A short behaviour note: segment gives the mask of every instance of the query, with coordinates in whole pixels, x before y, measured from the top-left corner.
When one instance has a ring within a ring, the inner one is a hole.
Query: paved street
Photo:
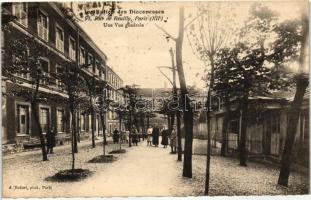
[[[204,188],[205,166],[205,156],[193,156],[193,178],[189,179],[181,177],[182,167],[182,163],[176,161],[176,155],[169,154],[169,149],[150,147],[146,147],[146,140],[138,144],[140,145],[129,148],[127,143],[124,147],[128,153],[116,155],[119,159],[112,163],[100,164],[88,163],[87,161],[96,156],[102,154],[102,147],[99,143],[95,149],[91,148],[89,142],[84,143],[79,145],[79,152],[76,156],[76,168],[89,169],[95,173],[83,181],[77,182],[63,183],[46,181],[45,178],[53,175],[60,170],[66,169],[70,168],[71,161],[70,150],[70,146],[56,148],[55,153],[49,156],[49,162],[42,162],[40,152],[36,151],[32,153],[28,152],[17,156],[12,156],[4,158],[4,172],[3,183],[7,187],[3,188],[5,197],[17,197],[21,195],[25,197],[64,197],[75,196],[79,197],[102,196],[189,196],[203,195]],[[287,189],[276,185],[277,178],[279,169],[271,166],[250,162],[248,167],[240,167],[236,159],[213,156],[211,167],[211,195],[225,195],[300,194],[306,193],[308,188],[306,175],[293,172],[290,178],[290,185]],[[114,149],[119,149],[118,145],[109,144],[107,148],[107,152]]]

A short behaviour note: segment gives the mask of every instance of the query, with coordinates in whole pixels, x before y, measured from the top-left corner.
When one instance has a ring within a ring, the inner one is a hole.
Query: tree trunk
[[[180,85],[181,95],[182,102],[184,114],[185,137],[184,159],[183,168],[183,176],[186,177],[192,178],[192,154],[193,132],[193,114],[192,110],[190,106],[190,100],[188,96],[188,94],[186,82],[183,68],[182,53],[183,40],[184,30],[184,8],[180,6],[179,13],[179,28],[178,37],[176,40],[176,62]]]
[[[208,130],[207,131],[207,153],[206,166],[206,170],[205,187],[205,195],[208,195],[209,193],[209,188],[210,172],[210,168],[211,150],[211,122],[210,124],[211,119],[210,115],[211,107],[211,88],[212,86],[211,83],[208,92],[208,98],[207,103],[208,109],[206,115],[207,113],[207,126]]]
[[[76,122],[77,126],[77,142],[80,143],[81,139],[81,134],[80,119],[80,113],[78,113],[77,116],[77,124]]]
[[[185,140],[184,155],[183,172],[183,176],[185,177],[192,178],[192,155],[193,137],[193,115],[192,111],[186,111],[184,114],[185,133]]]
[[[147,130],[150,126],[150,118],[148,114],[147,117]]]
[[[176,160],[181,161],[182,161],[182,144],[181,139],[182,141],[181,134],[181,118],[180,113],[178,110],[176,113],[177,132],[177,136],[178,150],[177,148],[178,154],[178,159]]]
[[[46,146],[43,134],[42,135],[42,131],[41,124],[40,124],[38,115],[37,106],[35,102],[31,102],[31,108],[33,117],[38,129],[38,131],[41,147],[42,153],[42,157],[43,161],[48,161],[47,154]]]
[[[241,103],[242,112],[241,125],[241,135],[239,148],[240,166],[247,166],[246,161],[247,163],[247,151],[246,147],[247,133],[248,115],[248,91],[244,96]]]
[[[78,113],[75,113],[74,119],[72,119],[76,122],[74,122],[75,126],[74,129],[75,127],[75,134],[73,135],[74,143],[74,153],[78,153],[78,149],[77,145],[78,147],[77,142],[78,144],[77,133],[78,129],[77,122]]]
[[[222,137],[221,152],[221,156],[225,157],[226,155],[228,142],[227,144],[228,137],[227,139],[228,130],[228,127],[230,115],[230,105],[229,98],[227,97],[225,97],[224,103],[225,101],[225,106],[223,122]]]
[[[73,109],[71,109],[72,127],[72,131],[71,129],[72,133],[71,141],[72,155],[72,168],[71,166],[72,172],[75,168],[75,149],[74,144],[75,140],[74,142],[75,138],[74,140],[76,133],[76,119],[75,121],[76,114]]]
[[[131,147],[132,146],[131,141],[132,126],[132,114],[130,110],[129,117],[129,133],[130,131],[129,136],[129,147]]]
[[[170,122],[169,133],[170,135],[174,126],[175,120],[175,114],[173,111],[172,114],[170,116]]]
[[[121,139],[122,141],[121,135],[122,137],[121,130],[121,124],[122,126],[121,122],[122,124],[122,119],[120,113],[119,116],[119,128],[120,136],[119,140],[120,146],[120,151],[122,148]]]
[[[170,119],[171,115],[169,114],[167,114],[167,121],[168,127],[167,125],[168,130],[171,130],[171,117]]]
[[[288,186],[288,180],[290,172],[290,167],[292,160],[292,152],[295,141],[296,132],[299,119],[300,112],[300,108],[302,104],[304,95],[307,87],[309,83],[308,78],[309,77],[305,77],[301,74],[297,77],[296,90],[295,96],[290,108],[288,115],[288,123],[286,139],[285,144],[282,155],[281,164],[280,175],[279,173],[278,183],[279,185]]]
[[[206,171],[205,188],[205,195],[208,195],[209,193],[209,186],[210,172],[210,168],[211,150],[211,122],[210,124],[211,119],[210,115],[212,103],[211,100],[211,94],[214,83],[214,58],[212,54],[208,56],[210,57],[209,58],[211,67],[211,75],[208,93],[207,102],[208,106],[207,104],[208,109],[206,114],[207,116],[207,129],[208,127],[207,136],[207,150],[206,167]]]
[[[141,131],[142,135],[141,135],[144,142],[146,130],[145,127],[145,125],[144,114],[140,114],[142,115],[139,117],[141,117],[140,122],[141,120]]]
[[[95,125],[96,121],[94,111],[92,107],[91,116],[92,121],[91,119],[91,121],[92,125],[91,123],[92,129],[91,128],[92,141],[92,148],[95,148]]]
[[[105,151],[106,141],[105,137],[106,138],[105,134],[106,130],[105,115],[106,114],[101,111],[100,114],[101,121],[103,129],[103,155],[105,155]]]

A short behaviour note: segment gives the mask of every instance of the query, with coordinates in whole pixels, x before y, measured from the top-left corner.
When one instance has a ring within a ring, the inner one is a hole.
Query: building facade
[[[288,124],[289,124],[288,117],[290,105],[292,98],[251,97],[249,101],[249,115],[247,123],[247,142],[246,144],[249,157],[269,159],[273,161],[279,162],[281,158],[285,143]],[[309,93],[307,92],[300,110],[299,122],[297,128],[294,149],[294,161],[307,167],[309,166]],[[227,144],[226,153],[229,155],[238,155],[241,133],[242,114],[237,101],[232,101],[230,104],[230,109],[229,120],[226,133]],[[222,107],[220,108],[215,108],[211,115],[211,126],[212,144],[216,149],[221,147],[222,139],[223,123],[224,117],[228,112]],[[206,139],[207,128],[206,123],[206,114],[203,112],[195,128],[195,138],[201,138]]]
[[[107,68],[106,78],[107,82],[107,88],[106,88],[108,100],[112,102],[116,102],[120,103],[120,105],[124,104],[124,102],[122,92],[120,89],[123,85],[123,80],[114,72],[112,68],[108,67]],[[121,128],[118,114],[116,110],[112,109],[111,109],[107,111],[107,132],[110,136],[112,134],[114,129],[121,129],[123,132],[125,129],[125,127],[123,123],[121,123]]]
[[[44,57],[40,58],[40,62],[43,72],[47,74],[56,73],[62,67],[61,64],[65,61],[72,61],[77,63],[81,66],[88,66],[82,70],[90,79],[95,79],[111,86],[109,90],[116,94],[117,88],[123,84],[120,78],[106,63],[107,57],[77,23],[67,18],[62,9],[62,5],[58,3],[47,3],[49,2],[35,3],[30,2],[24,3],[7,3],[4,8],[5,12],[17,18],[7,24],[8,29],[2,29],[2,53],[4,55],[9,41],[16,40],[21,40],[26,37],[31,37],[36,44],[48,49],[48,53]],[[15,73],[14,76],[18,82],[13,82],[2,76],[2,138],[3,144],[20,144],[31,143],[38,137],[38,128],[33,118],[30,102],[22,97],[10,95],[10,92],[17,84],[26,90],[32,90],[31,79],[29,74],[21,73]],[[51,77],[48,82],[44,80],[40,82],[39,92],[44,94],[48,97],[44,102],[40,102],[37,109],[39,120],[44,135],[50,127],[54,127],[57,131],[57,138],[61,141],[70,138],[70,114],[67,105],[63,102],[55,102],[55,95],[62,99],[68,98],[65,92],[62,88],[61,82]],[[99,115],[92,120],[90,114],[79,111],[77,118],[80,138],[91,138],[90,133],[93,126],[98,135],[102,134],[103,127]],[[2,64],[6,64],[6,60],[2,60]],[[90,125],[95,122],[94,126]]]

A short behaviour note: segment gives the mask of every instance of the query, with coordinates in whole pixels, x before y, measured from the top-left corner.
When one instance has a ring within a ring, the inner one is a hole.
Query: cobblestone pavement
[[[90,147],[90,144],[80,145],[78,154],[76,154],[76,168],[88,169],[94,172],[92,176],[80,182],[63,183],[46,181],[45,178],[53,175],[60,170],[69,169],[71,165],[70,147],[55,148],[55,153],[49,156],[49,161],[42,163],[40,152],[32,154],[28,152],[24,155],[14,156],[4,159],[3,168],[4,174],[3,178],[4,192],[4,197],[90,197],[127,196],[192,196],[203,195],[205,176],[205,156],[193,156],[193,178],[191,179],[182,177],[182,162],[176,162],[176,155],[169,154],[169,148],[165,149],[161,147],[146,147],[146,141],[142,141],[139,145],[128,148],[126,143],[123,147],[128,151],[124,154],[116,155],[119,159],[112,163],[99,164],[89,163],[87,161],[94,157],[102,154],[102,145],[98,144],[95,149]],[[250,162],[248,167],[240,167],[236,159],[213,156],[211,167],[210,195],[266,195],[289,194],[305,194],[308,190],[308,179],[305,174],[291,173],[289,188],[280,187],[276,185],[278,170],[277,168],[261,164]],[[107,151],[118,149],[119,145],[108,144]]]

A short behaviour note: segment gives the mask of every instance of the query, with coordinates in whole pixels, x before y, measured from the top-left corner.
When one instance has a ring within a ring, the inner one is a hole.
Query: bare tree
[[[185,76],[183,66],[182,52],[184,35],[184,31],[188,24],[185,27],[184,11],[184,7],[180,6],[179,9],[179,23],[178,34],[177,38],[174,37],[161,27],[156,26],[165,33],[167,39],[171,39],[175,42],[176,56],[176,65],[179,79],[181,95],[182,107],[183,115],[185,130],[185,141],[184,154],[183,171],[182,176],[192,178],[192,157],[193,135],[193,110],[190,104],[190,99],[188,93]]]
[[[77,62],[69,61],[65,61],[60,65],[62,66],[56,74],[52,75],[61,82],[65,91],[68,96],[67,100],[67,104],[69,108],[71,116],[71,136],[72,158],[72,168],[71,166],[72,172],[75,168],[75,142],[77,139],[77,118],[78,108],[81,103],[87,101],[87,88],[83,74],[82,69],[87,66],[78,66]]]
[[[176,71],[177,71],[175,63],[174,52],[172,48],[171,47],[169,51],[171,58],[171,63],[172,67],[164,66],[158,67],[160,71],[167,79],[172,85],[173,88],[172,91],[173,98],[169,100],[172,103],[169,103],[168,107],[170,120],[169,121],[169,130],[171,134],[171,132],[175,122],[175,116],[176,116],[177,136],[178,149],[177,150],[178,157],[177,159],[178,161],[182,161],[182,145],[181,140],[182,142],[181,133],[181,117],[179,107],[178,108],[179,102],[178,102],[180,98],[179,99],[178,89],[176,83]],[[173,74],[172,80],[161,71],[161,68],[166,68],[172,70],[172,76]]]
[[[207,147],[206,180],[205,187],[205,194],[208,195],[209,185],[210,164],[211,150],[211,126],[210,122],[211,102],[212,97],[211,96],[212,90],[214,83],[214,77],[215,59],[216,55],[222,48],[226,46],[228,38],[232,32],[233,22],[233,16],[234,14],[233,9],[229,3],[225,5],[218,2],[211,2],[209,3],[202,3],[197,6],[197,11],[198,17],[193,21],[189,27],[187,37],[192,49],[197,56],[205,63],[206,67],[210,66],[210,74],[208,86],[207,107],[207,128],[208,126],[207,135],[208,138]],[[222,132],[222,140],[221,155],[225,156],[226,142],[226,128],[223,128]],[[223,127],[227,127],[227,124],[223,124]],[[223,122],[228,122],[225,118]],[[228,119],[228,116],[223,117]]]

